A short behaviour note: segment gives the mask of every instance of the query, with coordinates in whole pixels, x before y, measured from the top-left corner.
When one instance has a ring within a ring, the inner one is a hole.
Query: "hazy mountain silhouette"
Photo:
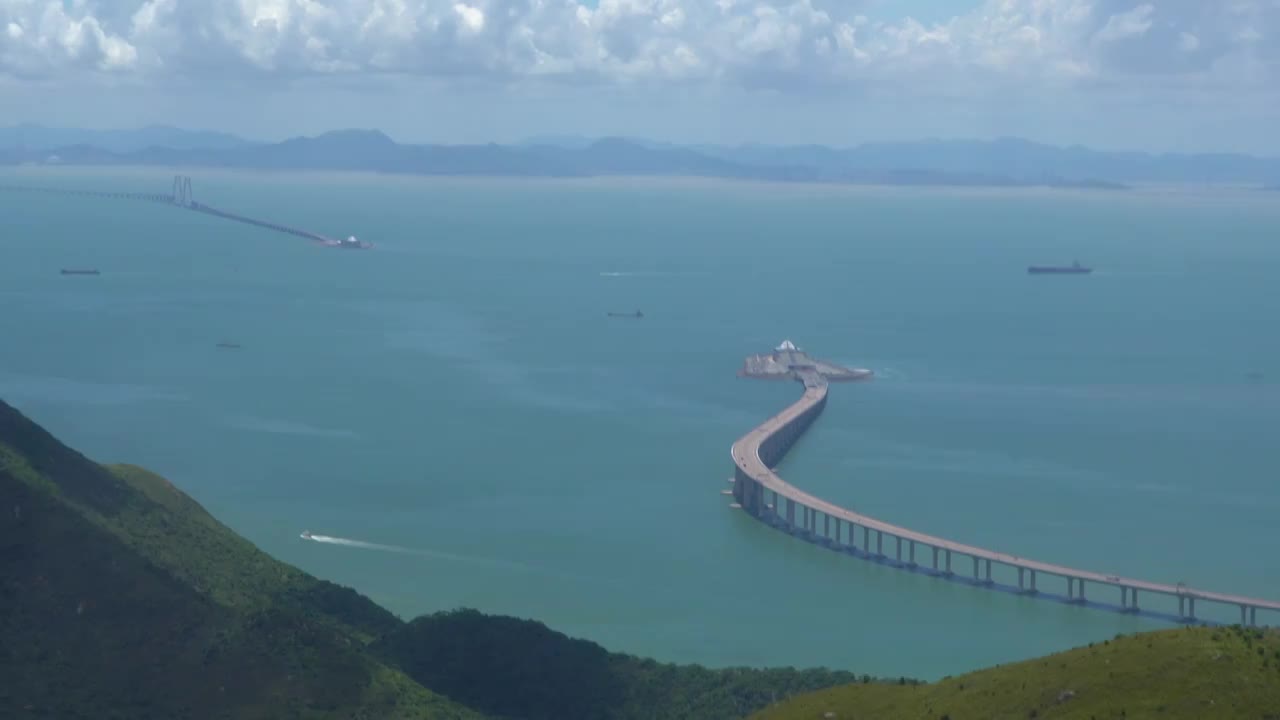
[[[741,163],[768,166],[794,164],[831,170],[883,171],[908,169],[946,173],[969,173],[1004,176],[1025,182],[1048,176],[1075,179],[1093,178],[1118,183],[1280,183],[1280,158],[1266,158],[1237,154],[1159,154],[1097,151],[1079,146],[1058,147],[1015,138],[1005,138],[992,141],[938,140],[890,143],[871,143],[844,150],[820,146],[779,146],[700,147],[702,152]]]
[[[415,145],[398,143],[378,130],[347,129],[272,143],[253,143],[228,135],[155,127],[131,131],[54,130],[30,125],[0,130],[0,164],[126,165],[284,170],[340,170],[432,175],[582,177],[620,175],[681,176],[772,181],[912,185],[1048,186],[1113,188],[1130,183],[1231,184],[1280,185],[1280,159],[1234,154],[1159,154],[1097,151],[1077,146],[1059,147],[1013,138],[990,141],[939,140],[867,144],[851,148],[804,145],[686,146],[615,137],[592,139],[575,136],[549,136],[511,145]],[[53,143],[65,137],[73,142]]]

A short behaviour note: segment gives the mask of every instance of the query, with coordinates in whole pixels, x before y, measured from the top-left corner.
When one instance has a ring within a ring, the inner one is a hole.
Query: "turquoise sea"
[[[72,197],[0,193],[0,394],[95,459],[139,463],[167,475],[228,525],[279,558],[359,590],[405,616],[462,606],[532,618],[616,650],[705,665],[825,665],[878,675],[933,678],[1163,625],[1159,622],[971,589],[840,556],[788,538],[727,507],[730,442],[799,395],[799,388],[736,378],[742,357],[790,339],[817,356],[878,371],[871,383],[834,387],[828,409],[780,470],[793,484],[886,520],[1029,557],[1154,580],[1280,599],[1276,428],[1280,428],[1280,198],[1249,190],[1148,189],[1124,193],[846,188],[668,180],[516,181],[198,172],[195,197],[211,205],[377,243],[369,253],[322,249],[295,238],[159,205]],[[162,170],[4,170],[0,183],[164,192],[171,178]],[[1089,277],[1027,277],[1025,265],[1078,260],[1099,268]],[[383,547],[304,541],[301,530]],[[60,277],[59,267],[98,267],[100,277]],[[644,320],[608,319],[605,312],[639,310]]]

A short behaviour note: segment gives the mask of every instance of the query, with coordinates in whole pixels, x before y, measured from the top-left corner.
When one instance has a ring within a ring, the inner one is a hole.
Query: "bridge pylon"
[[[172,196],[174,204],[188,208],[194,201],[191,177],[179,175],[174,177],[172,188]]]

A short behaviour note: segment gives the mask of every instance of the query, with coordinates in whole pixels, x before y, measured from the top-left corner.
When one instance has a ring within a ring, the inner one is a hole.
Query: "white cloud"
[[[1072,83],[1115,74],[1204,72],[1233,53],[1277,55],[1271,39],[1280,27],[1279,0],[1232,0],[1216,4],[1193,0],[982,0],[978,6],[945,21],[927,24],[905,16],[895,21],[871,22],[859,12],[876,0],[600,0],[592,5],[582,0],[73,0],[0,0],[0,76],[57,78],[68,73],[126,75],[144,82],[183,78],[232,85],[253,79],[285,83],[302,76],[367,73],[445,77],[472,76],[513,83],[531,77],[593,82],[702,82],[783,89],[884,83],[887,87],[1049,81]]]
[[[1127,12],[1111,15],[1094,37],[1101,42],[1113,42],[1145,34],[1152,27],[1152,16],[1155,8],[1150,3],[1140,5]]]
[[[484,30],[485,23],[485,15],[483,11],[478,8],[462,3],[456,3],[453,7],[461,22],[462,27],[469,33],[478,33]]]

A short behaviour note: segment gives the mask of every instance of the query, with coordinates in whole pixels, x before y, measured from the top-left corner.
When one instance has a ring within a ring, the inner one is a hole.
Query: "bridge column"
[[[909,541],[909,563],[912,567],[916,567],[915,554],[916,549],[916,545],[915,541]]]
[[[1138,612],[1140,609],[1138,603],[1138,588],[1130,588],[1130,608],[1132,612]]]
[[[948,549],[946,552],[946,574],[950,576],[954,573],[952,573],[952,552]]]
[[[1036,585],[1036,570],[1029,570],[1030,576],[1030,590],[1033,594],[1038,592]]]
[[[1122,610],[1127,611],[1128,609],[1128,588],[1120,585],[1121,595],[1121,604]]]
[[[1250,625],[1257,627],[1256,613],[1257,607],[1250,607]]]
[[[1018,585],[1020,591],[1024,589],[1024,568],[1020,567],[1017,568],[1018,574]]]
[[[795,525],[795,502],[792,498],[787,498],[787,523],[790,529],[794,529]]]
[[[876,552],[877,556],[884,557],[883,548],[883,539],[884,535],[882,531],[878,531],[877,534]]]
[[[972,559],[973,563],[973,577],[976,582],[980,580],[979,567],[979,560],[975,555]]]
[[[894,539],[896,539],[896,559],[899,564],[901,564],[902,558],[902,539],[899,535]]]
[[[1067,595],[1069,600],[1074,599],[1074,582],[1075,582],[1073,578],[1067,577]]]
[[[1085,589],[1086,581],[1082,578],[1078,580],[1078,596],[1077,600],[1082,604],[1086,603],[1087,601]]]
[[[936,572],[938,569],[938,559],[939,549],[935,546],[931,546],[933,558],[933,568]]]
[[[863,549],[869,556],[870,552],[870,532],[868,527],[864,525],[862,528],[863,532]]]
[[[992,573],[992,561],[988,558],[985,562],[985,581],[988,585],[993,584]]]
[[[830,538],[830,522],[831,518],[830,515],[824,515],[824,538]]]

